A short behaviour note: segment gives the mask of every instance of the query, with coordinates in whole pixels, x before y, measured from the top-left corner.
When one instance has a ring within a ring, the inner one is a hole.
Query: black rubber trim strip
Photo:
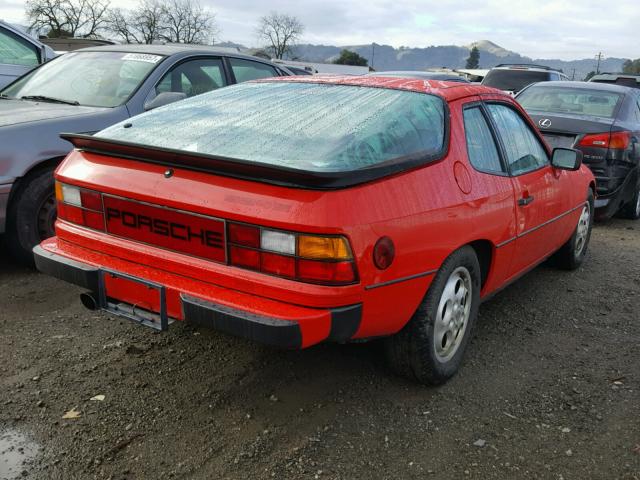
[[[341,343],[345,342],[352,338],[360,326],[362,317],[362,304],[358,304],[339,308],[331,309],[331,329],[327,340],[330,341]]]
[[[384,177],[421,167],[444,158],[448,154],[449,142],[449,113],[447,104],[443,101],[445,120],[443,146],[440,151],[430,154],[419,152],[365,168],[347,171],[331,172],[316,172],[231,158],[177,150],[168,148],[145,146],[127,142],[79,134],[64,133],[59,136],[71,143],[79,150],[117,158],[123,158],[170,167],[200,171],[230,177],[290,187],[319,190],[329,190],[345,188],[377,180]]]
[[[276,318],[253,314],[183,294],[181,296],[184,318],[189,323],[199,325],[236,336],[245,338],[268,345],[291,349],[300,348],[302,344],[302,335],[299,324],[295,322]]]
[[[33,251],[36,268],[41,272],[76,285],[84,287],[93,292],[99,291],[99,269],[95,267],[46,251],[39,245],[34,247]]]
[[[523,232],[518,235],[496,245],[496,249],[502,247],[512,242],[513,241],[523,237],[537,230],[558,220],[580,208],[582,208],[585,204],[583,203],[551,219],[546,221],[539,225]]]
[[[409,276],[396,279],[366,286],[364,290],[369,290],[386,286],[423,277],[434,274],[439,270],[435,269],[432,270],[416,274]]]

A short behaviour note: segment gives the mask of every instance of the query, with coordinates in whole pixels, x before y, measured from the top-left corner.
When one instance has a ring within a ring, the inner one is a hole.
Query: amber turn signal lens
[[[58,201],[62,202],[63,200],[62,185],[60,182],[56,181],[55,184],[55,196],[57,200]]]
[[[298,238],[298,256],[305,258],[339,260],[348,260],[352,258],[346,239],[342,237],[324,237],[318,236],[300,235]]]

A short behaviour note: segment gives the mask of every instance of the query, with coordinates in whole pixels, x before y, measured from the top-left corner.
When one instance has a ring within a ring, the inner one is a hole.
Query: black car
[[[545,82],[532,85],[522,91],[516,98],[537,124],[543,135],[552,147],[567,147],[580,149],[583,153],[583,162],[592,169],[597,182],[596,217],[600,219],[609,218],[618,212],[628,218],[635,219],[640,218],[640,113],[640,90],[622,86],[603,83],[573,82]]]
[[[56,210],[54,194],[53,170],[73,147],[59,133],[93,133],[135,115],[181,99],[201,94],[229,85],[259,78],[290,75],[288,71],[270,62],[222,48],[193,45],[109,45],[78,50],[58,57],[24,75],[0,91],[0,234],[6,233],[7,244],[15,256],[29,262],[32,258],[31,249],[42,240],[52,236]]]

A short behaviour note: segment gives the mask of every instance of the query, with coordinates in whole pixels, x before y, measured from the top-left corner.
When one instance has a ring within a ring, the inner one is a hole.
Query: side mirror
[[[157,95],[156,97],[149,101],[145,102],[144,106],[144,110],[148,111],[165,105],[179,101],[188,98],[186,94],[182,92],[164,92]]]
[[[579,169],[582,163],[583,155],[581,151],[575,149],[563,148],[555,148],[552,153],[551,163],[553,167],[560,169],[574,171]]]

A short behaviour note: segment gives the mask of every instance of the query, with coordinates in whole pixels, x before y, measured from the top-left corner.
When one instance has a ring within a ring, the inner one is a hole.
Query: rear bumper
[[[0,187],[0,234],[5,232],[6,227],[6,223],[8,203],[10,193],[12,188],[12,184],[1,184]]]
[[[625,204],[632,199],[635,192],[636,183],[635,185],[636,175],[629,174],[625,179],[621,186],[614,191],[609,193],[598,193],[597,197],[594,204],[595,210],[595,217],[599,220],[605,220],[614,216],[620,209]]]
[[[322,309],[304,307],[231,290],[166,272],[156,271],[113,257],[107,262],[103,256],[99,264],[105,266],[108,270],[74,258],[59,247],[58,240],[54,237],[33,248],[36,267],[42,272],[73,284],[83,287],[99,296],[100,290],[104,288],[103,276],[108,271],[161,284],[166,290],[167,304],[175,319],[212,328],[219,331],[269,345],[286,348],[304,348],[323,341],[345,342],[354,336],[360,325],[362,317],[362,304]]]

